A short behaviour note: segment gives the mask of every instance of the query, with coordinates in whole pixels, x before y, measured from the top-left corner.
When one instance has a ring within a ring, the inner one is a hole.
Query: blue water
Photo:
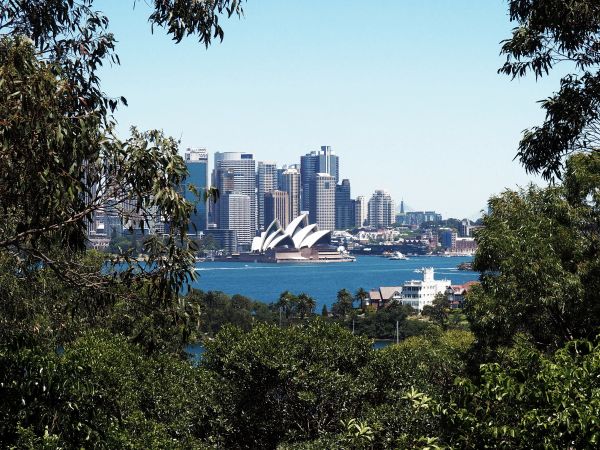
[[[325,303],[329,308],[335,300],[338,290],[345,288],[354,293],[361,287],[368,290],[382,286],[400,286],[406,281],[414,279],[422,279],[422,275],[413,271],[426,267],[435,267],[435,279],[449,279],[452,284],[459,284],[478,279],[478,273],[469,271],[460,271],[456,269],[460,263],[471,261],[471,257],[431,257],[425,256],[411,257],[407,260],[391,260],[378,256],[358,256],[355,262],[347,263],[313,264],[276,264],[229,262],[203,262],[196,265],[199,278],[193,287],[206,291],[219,290],[231,295],[238,294],[267,303],[276,302],[281,292],[288,290],[295,294],[305,292],[317,301],[317,313]]]

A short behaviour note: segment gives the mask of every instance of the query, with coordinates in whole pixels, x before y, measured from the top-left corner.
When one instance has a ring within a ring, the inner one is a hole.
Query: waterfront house
[[[466,295],[469,291],[474,285],[479,284],[479,282],[475,281],[470,281],[460,285],[451,285],[446,291],[447,296],[450,303],[450,309],[461,309],[464,305]]]
[[[393,301],[400,301],[401,297],[402,287],[400,286],[383,286],[376,289],[369,290],[369,298],[365,300],[364,305],[360,305],[364,308],[370,306],[373,308],[378,309],[383,307],[387,305]]]

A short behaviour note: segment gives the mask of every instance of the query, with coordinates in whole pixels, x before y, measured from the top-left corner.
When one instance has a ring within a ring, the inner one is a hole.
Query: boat
[[[403,254],[399,251],[395,251],[397,252],[392,253],[392,255],[388,257],[388,259],[393,260],[406,260],[409,258]]]

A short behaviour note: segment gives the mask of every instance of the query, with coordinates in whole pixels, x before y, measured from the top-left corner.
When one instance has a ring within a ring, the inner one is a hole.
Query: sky
[[[388,189],[398,205],[402,199],[413,210],[436,210],[446,217],[477,218],[491,195],[541,180],[526,173],[514,158],[522,131],[544,120],[537,102],[558,89],[558,75],[536,81],[534,77],[513,80],[496,72],[506,59],[499,54],[501,41],[509,37],[514,24],[509,23],[506,0],[246,0],[244,18],[222,19],[225,36],[207,49],[192,36],[176,45],[161,28],[151,32],[147,18],[151,10],[144,1],[98,0],[95,6],[109,16],[122,65],[105,68],[101,73],[103,88],[110,96],[126,96],[129,106],[118,111],[119,132],[124,138],[131,124],[143,129],[161,129],[180,140],[182,152],[188,147],[205,147],[212,154],[217,151],[253,152],[256,160],[275,161],[279,164],[299,163],[300,155],[329,144],[340,158],[340,178],[350,178],[353,197],[360,195],[371,196],[375,189]]]

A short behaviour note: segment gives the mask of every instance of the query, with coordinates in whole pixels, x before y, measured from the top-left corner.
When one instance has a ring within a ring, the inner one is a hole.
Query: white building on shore
[[[402,287],[401,300],[401,304],[408,305],[421,312],[424,306],[431,305],[435,297],[439,293],[445,293],[447,289],[451,286],[451,281],[446,279],[438,280],[434,280],[434,269],[431,267],[422,269],[423,280],[413,280],[407,281]]]

